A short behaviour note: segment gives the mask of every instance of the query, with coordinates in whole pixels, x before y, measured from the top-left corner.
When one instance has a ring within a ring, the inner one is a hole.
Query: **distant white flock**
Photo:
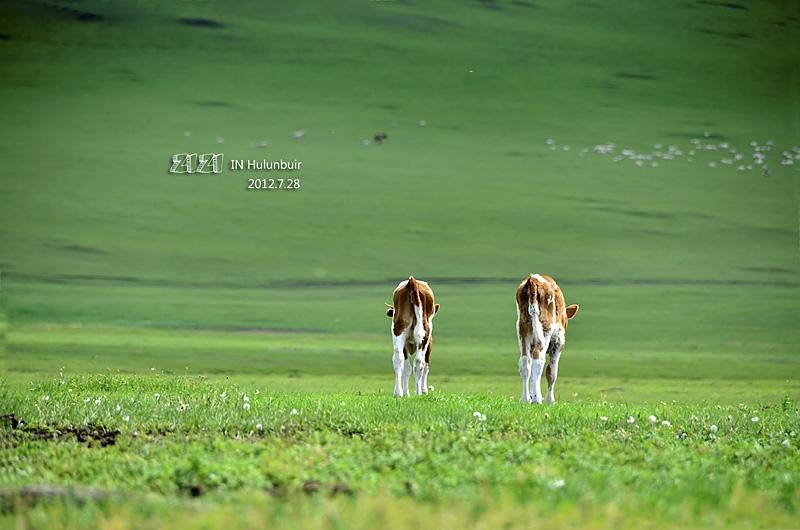
[[[768,140],[762,144],[754,140],[750,142],[749,149],[740,150],[726,142],[716,142],[711,139],[711,133],[705,132],[702,138],[690,139],[690,145],[686,147],[657,143],[653,145],[653,149],[646,152],[639,152],[630,148],[622,148],[613,142],[598,144],[591,148],[585,147],[579,151],[580,158],[590,154],[609,156],[615,162],[631,162],[638,167],[658,167],[659,163],[680,160],[687,162],[703,161],[710,168],[730,166],[739,171],[751,171],[759,168],[764,176],[769,176],[768,157],[775,161],[775,156],[770,153],[775,149],[773,140]],[[796,145],[780,153],[780,166],[800,165],[800,146]],[[546,138],[545,143],[549,151],[571,151],[570,145],[565,144],[559,145],[553,138]]]
[[[697,161],[705,164],[710,168],[729,166],[739,171],[750,171],[760,169],[764,176],[770,176],[769,159],[783,166],[800,166],[800,146],[795,145],[788,149],[781,151],[779,161],[773,152],[778,153],[773,140],[768,140],[762,144],[753,139],[749,144],[749,149],[738,149],[728,142],[715,142],[710,132],[705,132],[702,138],[691,139],[688,146],[680,147],[675,145],[658,143],[653,145],[653,149],[646,152],[638,152],[634,149],[621,147],[613,141],[579,149],[578,156],[584,157],[590,154],[609,156],[615,162],[631,162],[638,167],[658,167],[660,162],[666,162],[680,160],[691,163]],[[567,144],[558,144],[553,138],[546,138],[545,143],[550,151],[572,151],[571,146]],[[292,139],[301,140],[307,136],[307,129],[300,129],[292,132]],[[266,148],[270,145],[266,139],[250,143],[250,147]],[[361,141],[362,145],[369,146],[374,142],[367,138]],[[427,126],[427,120],[420,120],[417,125],[422,128]],[[221,136],[216,138],[216,143],[223,144],[226,140]],[[183,136],[190,137],[193,133],[186,129]],[[330,134],[336,134],[335,129],[330,129]],[[392,127],[396,126],[397,122],[392,122]]]

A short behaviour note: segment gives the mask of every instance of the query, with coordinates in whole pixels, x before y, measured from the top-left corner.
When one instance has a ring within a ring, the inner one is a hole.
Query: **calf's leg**
[[[524,354],[520,356],[518,364],[519,368],[519,372],[522,380],[522,396],[521,401],[524,403],[531,403],[530,380],[532,369],[532,360],[530,356]]]
[[[409,358],[405,358],[403,366],[403,372],[402,376],[403,380],[402,386],[403,390],[402,396],[406,397],[410,396],[409,387],[409,379],[412,372],[412,366],[411,362]]]
[[[519,371],[522,382],[522,394],[521,401],[524,403],[531,403],[530,384],[530,378],[532,370],[532,360],[529,354],[530,346],[530,337],[527,331],[527,327],[518,317],[517,324],[517,328],[520,356],[518,363]]]
[[[559,361],[564,344],[564,336],[563,332],[558,332],[554,334],[548,353],[548,363],[546,373],[548,384],[547,402],[551,404],[555,404],[554,389],[558,375]]]
[[[392,358],[395,376],[394,397],[401,397],[404,395],[403,390],[403,381],[405,365],[407,364],[404,354],[404,347],[407,333],[402,332],[398,335],[393,335],[393,356]],[[407,375],[406,377],[406,394],[407,392]]]

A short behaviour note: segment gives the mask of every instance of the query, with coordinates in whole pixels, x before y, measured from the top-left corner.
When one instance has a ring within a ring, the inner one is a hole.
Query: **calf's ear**
[[[579,305],[575,304],[573,304],[566,307],[566,314],[568,319],[569,319],[573,318],[578,311],[579,309]]]
[[[391,306],[387,306],[386,315],[391,318],[393,317],[394,313],[394,308]]]
[[[435,304],[434,306],[434,310],[433,314],[435,315],[438,311],[440,308],[440,304]]]

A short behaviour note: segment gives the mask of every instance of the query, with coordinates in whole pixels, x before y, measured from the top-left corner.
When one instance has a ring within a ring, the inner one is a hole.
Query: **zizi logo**
[[[223,153],[206,153],[202,154],[194,153],[180,153],[171,155],[171,166],[168,173],[177,174],[192,174],[196,173],[207,174],[217,174],[221,172],[223,157]]]

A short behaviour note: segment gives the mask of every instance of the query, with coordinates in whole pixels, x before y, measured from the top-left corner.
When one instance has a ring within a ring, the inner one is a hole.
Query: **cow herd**
[[[565,334],[568,322],[578,311],[579,305],[567,305],[561,290],[553,278],[545,275],[531,274],[520,283],[516,292],[517,318],[517,334],[520,348],[519,371],[522,381],[522,402],[527,403],[542,403],[541,376],[544,371],[548,382],[547,402],[555,403],[554,389],[558,374],[559,359],[565,344]],[[394,395],[398,397],[409,396],[409,379],[413,372],[415,380],[415,391],[417,395],[428,393],[427,378],[430,368],[433,320],[441,305],[435,303],[433,291],[427,283],[411,276],[398,285],[393,294],[393,304],[388,306],[387,315],[392,319],[391,330],[393,345],[393,363],[395,375]]]

